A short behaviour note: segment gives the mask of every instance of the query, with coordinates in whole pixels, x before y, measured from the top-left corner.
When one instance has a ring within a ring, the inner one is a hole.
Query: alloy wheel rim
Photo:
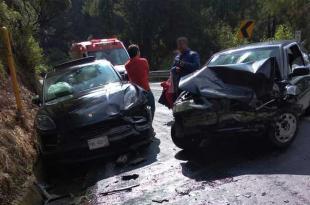
[[[281,143],[285,143],[289,141],[294,137],[297,127],[297,121],[296,116],[290,113],[283,113],[278,119],[276,123],[275,136],[277,140]]]

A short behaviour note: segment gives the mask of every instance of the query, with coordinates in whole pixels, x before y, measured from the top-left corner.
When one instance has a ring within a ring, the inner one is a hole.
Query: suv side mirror
[[[290,77],[301,76],[310,74],[310,67],[308,66],[299,66],[294,68],[292,74],[291,72]]]
[[[38,106],[40,106],[41,102],[39,95],[37,95],[32,98],[32,103]]]

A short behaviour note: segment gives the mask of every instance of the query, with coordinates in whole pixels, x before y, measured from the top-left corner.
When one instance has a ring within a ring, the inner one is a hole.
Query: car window
[[[301,44],[299,44],[300,49],[302,53],[304,61],[306,62],[303,62],[307,65],[310,64],[309,53],[307,49]]]
[[[45,101],[49,101],[66,96],[72,95],[86,90],[96,88],[105,85],[109,83],[118,82],[121,80],[110,64],[106,63],[98,64],[90,64],[77,67],[66,72],[61,73],[53,76],[46,79],[44,85]]]
[[[292,72],[293,69],[298,66],[304,66],[304,63],[303,56],[298,46],[297,45],[293,45],[287,49],[287,59],[289,67],[289,72]]]
[[[123,65],[128,61],[129,57],[125,49],[123,48],[114,48],[112,49],[107,49],[99,51],[92,52],[88,52],[88,56],[95,56],[97,60],[98,59],[105,59],[109,61],[114,65]]]
[[[309,55],[306,53],[301,54],[303,55],[303,58],[305,62],[305,64],[308,64],[306,65],[310,64],[310,62]]]
[[[234,51],[216,55],[210,60],[208,65],[219,65],[236,64],[252,62],[272,57],[274,57],[278,58],[279,54],[278,48],[274,48],[270,47],[271,48],[263,48],[247,49]]]

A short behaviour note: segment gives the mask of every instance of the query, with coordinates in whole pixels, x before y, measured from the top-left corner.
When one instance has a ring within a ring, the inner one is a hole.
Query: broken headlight
[[[297,86],[295,85],[287,85],[285,88],[285,94],[291,96],[297,96],[299,94],[299,90]]]
[[[131,108],[132,107],[138,102],[138,98],[136,89],[132,86],[131,86],[126,89],[126,92],[124,96],[124,107],[126,110]]]
[[[183,112],[188,110],[192,110],[193,108],[191,106],[194,102],[192,98],[191,100],[183,101],[175,103],[174,108],[173,106],[173,111],[174,113]]]
[[[45,115],[38,115],[36,118],[36,125],[38,129],[45,131],[52,130],[56,128],[56,126],[54,122],[49,116]]]
[[[174,107],[173,110],[175,113],[180,112],[186,111],[190,110],[195,109],[205,110],[212,107],[212,103],[205,98],[200,96],[195,96],[191,95],[188,93],[183,93],[183,95],[180,95],[180,96],[176,102]]]

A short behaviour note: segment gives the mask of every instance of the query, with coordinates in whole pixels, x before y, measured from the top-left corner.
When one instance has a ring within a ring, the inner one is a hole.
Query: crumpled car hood
[[[207,66],[194,73],[184,77],[180,80],[179,87],[181,90],[189,92],[193,94],[213,98],[226,98],[239,100],[245,102],[249,102],[254,96],[258,97],[262,96],[272,88],[275,79],[279,74],[275,58],[269,58],[263,60],[249,63],[235,64],[231,65]]]
[[[92,91],[78,97],[70,98],[60,101],[46,104],[44,109],[48,114],[55,122],[58,128],[69,129],[75,127],[85,126],[89,124],[93,124],[119,115],[122,110],[124,110],[124,96],[126,92],[126,89],[134,85],[128,84],[114,83]]]

